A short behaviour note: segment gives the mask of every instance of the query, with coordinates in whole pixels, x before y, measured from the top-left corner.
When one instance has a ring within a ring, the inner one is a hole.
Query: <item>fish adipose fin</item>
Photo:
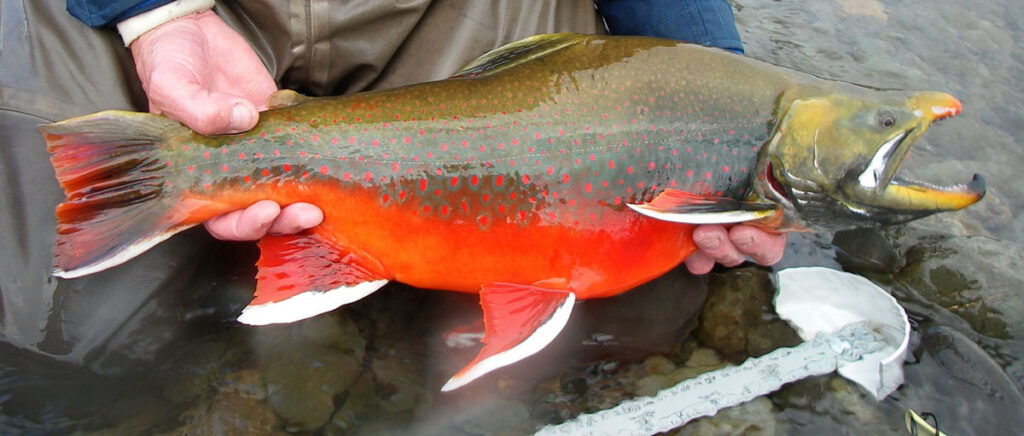
[[[383,268],[376,259],[349,249],[313,229],[301,233],[288,235],[269,235],[261,239],[259,243],[261,254],[257,264],[257,284],[254,298],[238,318],[239,322],[252,325],[262,325],[297,321],[330,311],[368,296],[388,282]]]
[[[310,97],[304,96],[292,90],[277,90],[269,96],[266,102],[267,109],[275,109],[292,106],[303,102],[310,99]]]
[[[456,374],[442,387],[442,391],[454,390],[488,373],[521,360],[539,351],[551,342],[566,325],[576,297],[571,291],[555,290],[533,286],[501,283],[492,283],[483,286],[480,295],[484,317],[485,331],[483,339],[484,346],[474,360]]]
[[[104,270],[127,261],[178,232],[194,225],[184,213],[174,209],[174,205],[180,202],[181,190],[171,182],[175,178],[172,164],[160,156],[159,144],[171,136],[188,133],[187,128],[166,118],[148,114],[119,111],[108,111],[40,126],[59,182],[67,199],[56,208],[57,230],[53,275],[63,278],[75,278]]]
[[[692,224],[717,224],[734,223],[758,220],[775,215],[777,206],[770,203],[747,202],[733,199],[695,194],[675,189],[666,189],[651,201],[643,204],[626,204],[632,209],[649,217],[665,221]]]

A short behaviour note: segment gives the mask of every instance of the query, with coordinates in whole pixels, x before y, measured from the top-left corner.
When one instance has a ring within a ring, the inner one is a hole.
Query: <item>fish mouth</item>
[[[970,182],[951,186],[942,186],[900,178],[896,174],[916,139],[921,136],[931,123],[949,118],[959,114],[961,107],[960,102],[951,96],[939,93],[923,93],[913,100],[915,112],[922,120],[920,124],[898,133],[883,143],[863,170],[844,180],[841,186],[848,208],[857,212],[870,215],[876,219],[891,216],[890,222],[901,222],[939,212],[957,210],[971,205],[982,199],[986,191],[985,180],[979,175],[975,174]]]

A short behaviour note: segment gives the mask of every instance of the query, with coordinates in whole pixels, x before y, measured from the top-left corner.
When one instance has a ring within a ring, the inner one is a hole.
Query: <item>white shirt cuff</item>
[[[167,4],[129,18],[120,22],[116,25],[126,47],[144,33],[172,20],[194,13],[202,12],[213,8],[216,0],[176,0]]]

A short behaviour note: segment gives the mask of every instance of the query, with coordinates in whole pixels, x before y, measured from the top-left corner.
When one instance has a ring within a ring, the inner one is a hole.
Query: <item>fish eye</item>
[[[896,124],[896,117],[892,112],[885,110],[878,112],[878,123],[881,127],[886,128],[890,128]]]

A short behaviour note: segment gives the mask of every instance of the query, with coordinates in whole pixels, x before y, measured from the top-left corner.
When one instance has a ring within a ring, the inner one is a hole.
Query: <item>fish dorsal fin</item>
[[[579,42],[584,39],[586,35],[567,33],[537,35],[507,44],[484,54],[471,62],[455,73],[452,77],[477,77],[494,73],[543,56]]]
[[[550,343],[566,325],[576,297],[571,291],[550,289],[535,286],[500,283],[491,283],[483,286],[480,293],[481,304],[484,316],[485,332],[482,340],[485,344],[474,360],[449,380],[441,390],[452,391],[492,371],[516,362],[536,353]]]
[[[630,208],[649,217],[665,221],[692,224],[722,224],[759,220],[776,214],[777,206],[771,203],[765,203],[744,201],[728,198],[700,195],[674,189],[666,189],[651,201],[643,204],[627,204]]]
[[[301,103],[311,97],[304,96],[292,90],[284,89],[276,91],[268,97],[266,104],[268,109],[274,109],[286,107]]]
[[[314,230],[288,235],[268,235],[260,240],[259,245],[261,252],[257,265],[257,285],[254,298],[238,318],[239,322],[254,325],[292,322],[317,315],[358,300],[374,292],[388,282],[380,263],[367,255],[354,252],[318,233]]]

